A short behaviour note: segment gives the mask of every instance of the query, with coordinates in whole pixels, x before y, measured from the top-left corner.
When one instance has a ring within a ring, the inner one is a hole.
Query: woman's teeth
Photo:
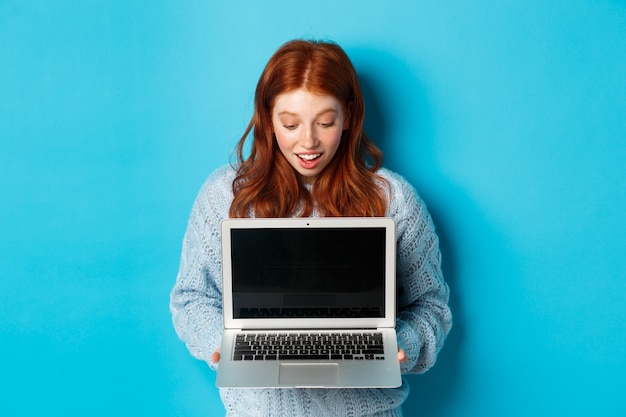
[[[306,161],[311,161],[320,157],[322,155],[320,154],[297,154],[298,157]]]

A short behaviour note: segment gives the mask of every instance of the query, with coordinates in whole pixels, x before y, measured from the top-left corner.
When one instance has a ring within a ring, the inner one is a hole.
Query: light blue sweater
[[[389,182],[391,190],[387,202],[387,215],[396,220],[397,246],[397,262],[398,310],[396,326],[399,344],[407,354],[409,360],[401,365],[402,373],[423,373],[435,364],[437,355],[452,324],[452,316],[447,304],[449,291],[441,273],[441,259],[438,241],[431,218],[423,202],[405,179],[389,170],[382,169],[377,173]],[[215,171],[203,185],[193,206],[184,238],[179,273],[171,295],[170,307],[175,329],[193,356],[207,362],[212,369],[217,369],[217,364],[211,362],[211,355],[220,345],[223,326],[222,317],[222,296],[220,222],[227,217],[232,200],[232,182],[236,173],[229,165]],[[401,416],[401,405],[408,395],[408,386],[405,379],[401,387],[392,389],[221,389],[220,394],[228,416],[320,417],[325,416]]]

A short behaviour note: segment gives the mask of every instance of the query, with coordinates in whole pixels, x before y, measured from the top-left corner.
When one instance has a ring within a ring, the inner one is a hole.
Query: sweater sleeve
[[[223,188],[215,178],[210,178],[201,190],[194,203],[183,240],[179,271],[176,281],[170,295],[170,306],[174,327],[180,339],[184,342],[193,356],[208,363],[211,368],[216,369],[217,364],[210,362],[211,354],[220,346],[223,328],[222,321],[221,251],[220,240],[220,222],[226,215],[222,207],[225,203],[220,200],[229,201]]]
[[[397,287],[398,293],[396,326],[399,344],[408,356],[408,361],[400,365],[403,373],[424,373],[435,364],[437,356],[452,325],[452,316],[448,305],[449,289],[442,276],[439,242],[432,220],[423,201],[419,197],[412,186],[400,177],[393,188],[392,216],[396,219],[397,231]]]

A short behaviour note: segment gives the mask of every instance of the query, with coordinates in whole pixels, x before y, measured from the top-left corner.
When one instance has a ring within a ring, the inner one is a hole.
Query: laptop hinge
[[[351,327],[352,328],[291,328],[280,328],[266,329],[252,328],[230,329],[236,331],[245,331],[266,332],[289,331],[300,332],[315,331],[313,332],[322,331],[371,331],[381,329],[376,327],[368,328],[355,328]]]

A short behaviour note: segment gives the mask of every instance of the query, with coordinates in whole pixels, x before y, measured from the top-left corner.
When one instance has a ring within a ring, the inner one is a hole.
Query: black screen
[[[288,318],[311,317],[382,317],[384,312],[385,258],[385,228],[287,228],[283,229],[231,229],[231,240],[233,304],[235,318],[252,318],[275,317]]]

